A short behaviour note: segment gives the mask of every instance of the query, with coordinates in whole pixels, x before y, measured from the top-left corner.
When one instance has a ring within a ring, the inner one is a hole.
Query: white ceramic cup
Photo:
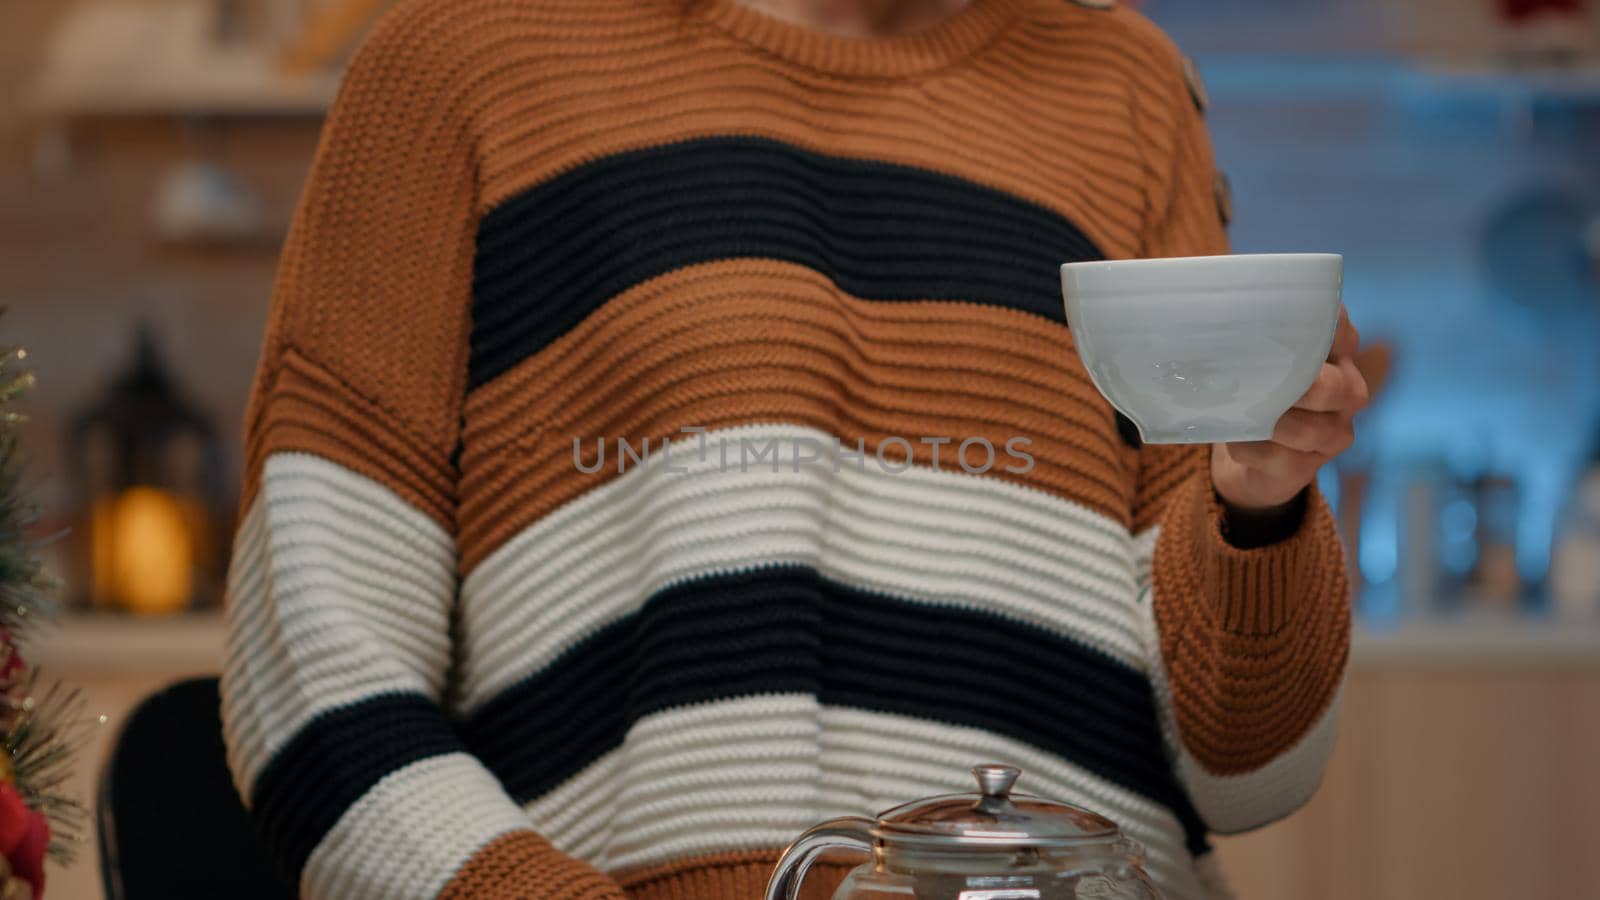
[[[1339,319],[1343,258],[1336,253],[1268,254],[1080,262],[1061,265],[1061,280],[1068,321],[1078,353],[1100,393],[1137,426],[1145,443],[1203,443],[1267,440],[1278,420],[1311,385],[1328,355]]]

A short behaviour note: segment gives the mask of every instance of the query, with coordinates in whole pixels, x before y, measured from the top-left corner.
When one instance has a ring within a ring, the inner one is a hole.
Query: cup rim
[[[1330,252],[1287,252],[1283,253],[1256,253],[1169,257],[1085,260],[1064,263],[1059,266],[1062,271],[1078,268],[1112,265],[1120,267],[1156,267],[1202,261],[1217,263],[1221,261],[1250,261],[1273,260],[1285,262],[1322,262],[1343,261],[1343,254]]]

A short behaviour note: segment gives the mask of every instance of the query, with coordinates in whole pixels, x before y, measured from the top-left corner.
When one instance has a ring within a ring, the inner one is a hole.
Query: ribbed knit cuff
[[[588,864],[560,852],[544,838],[532,831],[513,831],[483,846],[462,868],[439,895],[439,900],[583,900],[626,900],[626,895],[619,885]]]
[[[1303,524],[1312,488],[1306,487],[1288,503],[1276,508],[1267,510],[1247,510],[1229,506],[1224,500],[1223,531],[1229,544],[1240,549],[1254,549],[1278,543],[1292,537]]]
[[[1277,542],[1247,549],[1236,547],[1224,536],[1226,509],[1202,476],[1180,489],[1172,502],[1183,505],[1167,518],[1167,527],[1178,526],[1172,545],[1188,549],[1204,596],[1216,600],[1217,625],[1235,634],[1270,634],[1283,628],[1291,619],[1297,599],[1305,596],[1303,577],[1308,572],[1319,578],[1325,565],[1342,565],[1337,538],[1332,532],[1333,518],[1315,485],[1308,489],[1304,513],[1296,529]]]
[[[1281,542],[1247,551],[1231,546],[1223,536],[1223,510],[1204,471],[1171,492],[1153,565],[1153,609],[1176,722],[1184,745],[1209,773],[1220,775],[1254,771],[1291,747],[1318,720],[1338,690],[1348,653],[1350,614],[1343,558],[1333,520],[1324,500],[1313,491],[1300,529]]]

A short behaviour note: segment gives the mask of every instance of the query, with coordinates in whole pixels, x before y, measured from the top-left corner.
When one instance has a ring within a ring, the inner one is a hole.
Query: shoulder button
[[[1112,8],[1115,4],[1115,0],[1070,0],[1075,4],[1082,7],[1100,10],[1107,10]]]
[[[1185,56],[1182,61],[1183,74],[1191,97],[1197,110],[1203,112],[1208,108],[1209,100],[1204,84],[1197,67],[1191,57]]]
[[[1234,213],[1231,181],[1225,173],[1218,171],[1215,176],[1214,183],[1214,190],[1216,203],[1219,216],[1224,226],[1232,223]]]

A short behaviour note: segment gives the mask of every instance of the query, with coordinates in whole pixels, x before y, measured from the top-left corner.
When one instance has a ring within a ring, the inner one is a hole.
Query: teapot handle
[[[766,888],[765,900],[797,900],[804,877],[818,855],[831,849],[852,849],[870,853],[873,845],[871,831],[875,821],[861,817],[841,817],[818,824],[805,832],[786,849],[780,858]]]

